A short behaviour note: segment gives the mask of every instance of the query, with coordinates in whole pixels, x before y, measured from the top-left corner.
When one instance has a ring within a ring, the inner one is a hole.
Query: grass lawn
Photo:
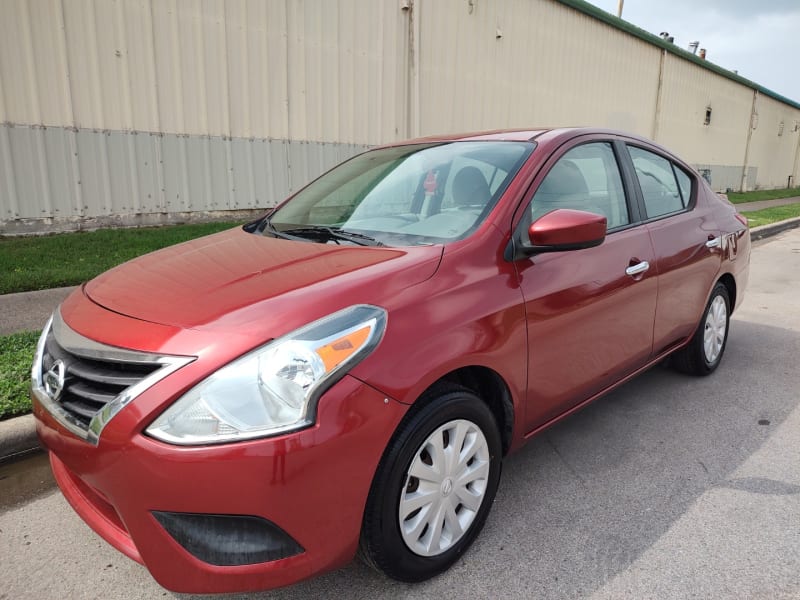
[[[80,232],[31,237],[0,237],[0,294],[75,285],[88,280],[114,266],[138,256],[164,247],[234,227],[236,223],[208,223],[148,228],[99,230],[92,232]]]
[[[30,376],[31,367],[39,332],[25,332],[0,337],[0,420],[13,416],[30,412],[31,404],[29,396]]]
[[[734,204],[757,201],[793,197],[800,197],[800,188],[794,188],[788,189],[767,190],[759,190],[748,192],[732,192],[727,195],[729,200]]]
[[[743,213],[747,218],[751,228],[776,222],[796,217],[800,217],[800,203],[792,204],[764,209],[757,211]]]

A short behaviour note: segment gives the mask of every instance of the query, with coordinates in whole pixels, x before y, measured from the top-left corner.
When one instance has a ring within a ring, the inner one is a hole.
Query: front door
[[[627,201],[614,146],[609,142],[589,142],[569,148],[554,162],[534,193],[520,225],[524,227],[543,214],[558,208],[580,209],[605,215],[608,222],[608,235],[601,245],[588,249],[540,254],[517,261],[516,268],[525,303],[529,345],[528,360],[527,429],[532,431],[589,398],[646,363],[652,355],[653,325],[657,295],[657,280],[653,248],[648,230],[638,223]]]

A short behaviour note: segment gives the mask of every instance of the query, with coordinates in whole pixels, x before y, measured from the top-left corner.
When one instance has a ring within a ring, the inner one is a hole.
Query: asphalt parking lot
[[[239,597],[288,599],[315,598],[800,598],[800,374],[797,367],[800,347],[800,232],[796,229],[757,244],[753,252],[750,283],[744,305],[735,316],[724,361],[712,378],[694,379],[659,366],[543,434],[505,462],[500,491],[486,527],[474,546],[450,572],[424,584],[408,585],[387,580],[357,562],[342,570],[286,589]],[[88,529],[56,491],[44,483],[33,498],[0,505],[0,599],[36,598],[148,598],[173,596],[155,583],[144,568],[123,557]],[[0,479],[0,497],[9,497],[17,478]],[[34,464],[34,478],[47,479],[47,470]]]

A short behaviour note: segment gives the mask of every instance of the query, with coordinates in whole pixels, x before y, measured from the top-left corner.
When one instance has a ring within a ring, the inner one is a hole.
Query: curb
[[[751,234],[751,240],[755,241],[784,232],[784,231],[795,228],[800,227],[800,217],[793,218],[778,222],[753,228],[750,232]]]
[[[15,458],[39,449],[40,448],[35,426],[34,416],[31,413],[6,420],[0,422],[0,463],[5,462],[6,460]]]
[[[22,416],[0,421],[0,463],[36,450],[40,448],[38,438],[36,434],[34,417],[31,413]],[[751,229],[751,239],[755,241],[778,234],[790,229],[800,227],[800,217],[798,217]]]
[[[26,292],[18,292],[0,295],[0,335],[6,335],[26,331],[41,330],[53,310],[77,287],[71,286]]]

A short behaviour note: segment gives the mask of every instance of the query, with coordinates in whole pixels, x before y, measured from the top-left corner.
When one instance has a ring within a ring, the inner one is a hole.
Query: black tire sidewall
[[[371,547],[379,546],[377,565],[391,577],[405,581],[419,581],[427,579],[449,568],[470,545],[482,528],[493,503],[500,476],[502,448],[498,429],[491,411],[479,398],[467,390],[448,393],[422,408],[398,431],[396,438],[391,442],[380,467],[367,509],[377,511],[377,539],[368,540]],[[412,552],[406,545],[401,535],[398,514],[401,492],[406,483],[406,476],[411,463],[419,449],[428,437],[443,424],[458,419],[468,420],[480,428],[487,441],[490,454],[490,469],[486,491],[481,507],[465,535],[444,553],[431,557],[420,556]]]
[[[697,333],[696,346],[696,350],[699,354],[699,357],[704,368],[707,373],[714,371],[720,363],[724,354],[730,327],[730,298],[726,287],[722,284],[718,283],[713,290],[706,307]],[[726,318],[725,333],[721,349],[715,360],[711,362],[708,361],[705,353],[704,340],[705,325],[714,300],[718,297],[722,297],[725,303],[726,309]]]

